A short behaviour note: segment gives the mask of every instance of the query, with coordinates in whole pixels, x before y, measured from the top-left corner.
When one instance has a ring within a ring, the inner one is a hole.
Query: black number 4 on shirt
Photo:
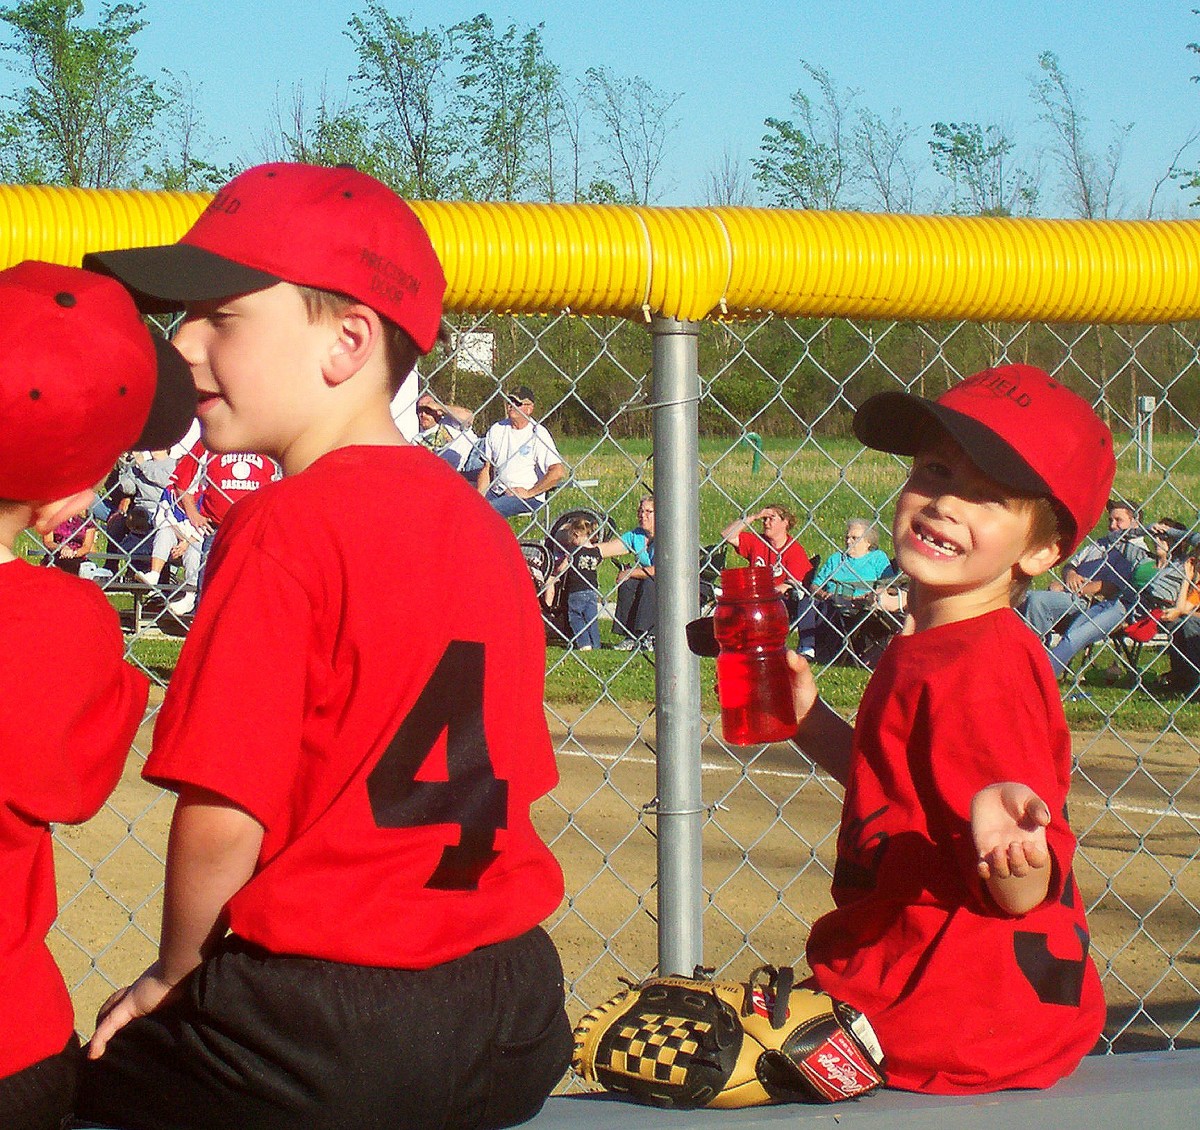
[[[380,828],[409,828],[456,823],[462,829],[458,843],[445,846],[439,863],[425,887],[446,890],[476,890],[483,873],[499,854],[494,847],[496,830],[506,827],[508,782],[495,777],[490,760],[483,717],[484,644],[476,642],[451,641],[430,678],[366,782],[374,820]],[[414,777],[433,749],[443,729],[446,733],[447,781],[417,781]]]

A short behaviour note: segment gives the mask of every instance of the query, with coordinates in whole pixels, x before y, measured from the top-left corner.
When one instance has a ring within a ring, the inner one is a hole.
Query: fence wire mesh
[[[1143,524],[1171,518],[1196,536],[1200,495],[1200,327],[767,320],[703,325],[699,332],[700,594],[709,595],[721,562],[738,560],[721,535],[730,523],[773,505],[796,516],[792,532],[815,561],[844,550],[848,523],[872,525],[889,553],[890,504],[904,476],[899,460],[862,449],[849,432],[854,407],[872,392],[898,387],[933,396],[954,380],[995,362],[1028,361],[1045,367],[1098,405],[1118,437],[1117,495],[1140,504]],[[1075,757],[1071,812],[1079,843],[1077,876],[1089,908],[1094,949],[1110,1008],[1104,1043],[1110,1051],[1200,1044],[1200,708],[1179,688],[1197,676],[1175,634],[1159,630],[1139,644],[1118,628],[1076,655],[1062,684]],[[536,816],[567,874],[567,897],[548,925],[563,957],[573,1017],[613,993],[618,977],[642,978],[656,967],[656,727],[653,637],[629,641],[616,622],[617,581],[634,557],[607,560],[600,571],[601,650],[571,649],[564,620],[550,616],[546,706],[562,780]],[[476,410],[476,434],[503,415],[504,391],[520,384],[536,391],[536,415],[554,434],[572,473],[542,509],[511,523],[542,586],[556,521],[579,509],[597,516],[605,540],[639,526],[638,504],[653,486],[651,339],[645,328],[624,320],[561,316],[460,318],[452,350],[429,358],[420,381],[443,400]],[[170,797],[139,780],[154,718],[190,620],[168,604],[193,580],[182,569],[147,587],[132,572],[145,566],[150,543],[117,539],[99,511],[93,559],[127,630],[129,658],[154,681],[150,707],[121,785],[93,822],[55,832],[61,912],[51,938],[85,1030],[104,997],[150,962],[157,942]],[[841,795],[837,786],[789,746],[739,750],[720,741],[710,660],[703,664],[704,960],[723,974],[743,975],[763,961],[801,966],[810,924],[827,908]],[[877,649],[897,626],[897,580],[862,604],[821,606],[817,681],[834,707],[851,719]],[[117,512],[123,492],[114,479],[104,500]]]

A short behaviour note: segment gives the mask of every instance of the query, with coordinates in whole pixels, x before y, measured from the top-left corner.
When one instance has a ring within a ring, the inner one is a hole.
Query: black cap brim
[[[900,455],[912,456],[917,454],[929,436],[932,428],[941,428],[960,445],[978,468],[995,480],[1024,494],[1054,497],[1050,487],[1005,440],[977,420],[930,400],[907,393],[888,391],[871,396],[856,412],[853,423],[854,433],[861,442],[874,449]]]
[[[190,368],[175,347],[156,333],[151,333],[157,357],[157,375],[155,393],[148,418],[132,450],[158,450],[165,449],[180,441],[190,428],[196,412],[197,396]]]
[[[144,313],[159,314],[179,310],[189,303],[219,300],[273,286],[281,280],[276,276],[241,264],[188,244],[178,243],[169,245],[90,253],[84,256],[82,266],[86,269],[113,277],[130,290],[139,309]]]

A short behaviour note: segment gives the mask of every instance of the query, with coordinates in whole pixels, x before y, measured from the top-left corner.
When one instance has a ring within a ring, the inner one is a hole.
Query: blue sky
[[[1154,183],[1192,131],[1200,129],[1200,58],[1185,46],[1200,37],[1198,0],[789,0],[743,0],[734,4],[700,0],[595,0],[587,4],[442,0],[436,2],[389,3],[416,26],[445,26],[485,10],[499,27],[545,22],[544,40],[550,59],[572,74],[598,64],[682,96],[677,107],[681,123],[671,141],[662,204],[702,203],[704,174],[725,149],[745,160],[757,152],[766,116],[792,117],[789,95],[804,82],[800,59],[825,67],[839,87],[857,87],[865,105],[886,117],[895,107],[919,132],[915,153],[925,160],[930,125],[937,120],[996,122],[1025,145],[1033,145],[1039,129],[1029,91],[1039,52],[1052,49],[1081,99],[1098,149],[1113,122],[1134,123],[1120,179],[1128,215],[1143,214]],[[356,61],[344,30],[349,16],[366,5],[343,0],[146,0],[143,11],[150,25],[137,40],[142,69],[184,71],[201,87],[200,104],[209,132],[227,138],[226,159],[255,161],[276,91],[288,92],[298,81],[314,94],[324,84],[339,96]],[[1182,194],[1168,187],[1166,215],[1186,202]],[[1042,193],[1053,196],[1053,174],[1046,170]],[[1200,143],[1196,143],[1193,164],[1200,166]],[[88,0],[90,18],[100,6]]]

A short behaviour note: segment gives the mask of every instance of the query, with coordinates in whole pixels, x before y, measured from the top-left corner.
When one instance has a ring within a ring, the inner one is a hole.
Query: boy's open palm
[[[1002,782],[985,787],[974,796],[971,808],[971,827],[978,858],[978,873],[984,879],[1022,877],[1048,866],[1049,862],[1045,831],[1052,817],[1046,803],[1028,786],[1015,782]]]

